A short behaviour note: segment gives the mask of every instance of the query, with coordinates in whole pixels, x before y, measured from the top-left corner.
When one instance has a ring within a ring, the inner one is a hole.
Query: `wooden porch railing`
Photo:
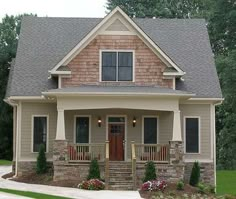
[[[106,187],[104,188],[109,189],[109,141],[106,141],[105,146],[105,185]]]
[[[132,169],[133,184],[133,188],[135,191],[136,187],[136,156],[135,149],[135,145],[134,141],[131,141],[131,155]]]
[[[168,144],[162,145],[164,144],[135,144],[135,151],[137,162],[141,162],[152,161],[160,163],[169,163],[169,146]]]
[[[68,161],[71,162],[85,162],[90,161],[94,159],[96,159],[99,161],[104,161],[105,159],[105,143],[94,143],[90,144],[86,143],[81,143],[77,144],[69,144],[68,147]]]

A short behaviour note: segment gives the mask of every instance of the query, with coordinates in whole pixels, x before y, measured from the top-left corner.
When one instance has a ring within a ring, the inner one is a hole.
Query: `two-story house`
[[[127,188],[127,184],[135,188],[140,182],[143,177],[145,163],[150,160],[155,162],[158,172],[158,176],[173,181],[184,179],[188,181],[191,169],[194,161],[199,161],[201,168],[201,177],[205,182],[214,184],[215,180],[215,106],[222,101],[222,97],[208,35],[205,21],[201,19],[164,19],[130,18],[118,6],[104,18],[76,18],[24,17],[22,24],[16,58],[11,67],[8,86],[5,101],[13,107],[14,113],[14,170],[16,175],[23,175],[34,170],[40,144],[45,144],[47,159],[54,170],[54,180],[83,180],[87,176],[89,162],[95,158],[99,161],[102,175],[105,179],[108,188]]]

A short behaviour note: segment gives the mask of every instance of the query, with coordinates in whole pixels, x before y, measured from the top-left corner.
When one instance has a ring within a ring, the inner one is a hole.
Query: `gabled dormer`
[[[116,85],[134,85],[157,86],[171,88],[175,89],[175,81],[176,77],[180,77],[185,74],[185,73],[146,33],[127,15],[118,7],[117,7],[102,20],[50,71],[50,74],[54,76],[58,76],[59,88],[64,87],[72,87],[84,84],[95,85],[105,85],[109,84]]]

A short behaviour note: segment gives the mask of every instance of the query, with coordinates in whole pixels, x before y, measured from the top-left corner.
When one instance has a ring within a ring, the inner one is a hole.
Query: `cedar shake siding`
[[[145,45],[143,41],[136,36],[132,35],[130,36],[124,35],[120,36],[108,35],[99,35],[72,60],[68,65],[72,73],[70,78],[62,78],[62,87],[69,87],[78,86],[82,84],[90,84],[103,85],[108,83],[103,82],[99,82],[99,78],[100,50],[134,50],[134,54],[135,62],[133,66],[135,74],[134,77],[134,82],[113,82],[108,84],[119,84],[149,86],[155,85],[169,88],[173,88],[173,84],[172,79],[163,79],[163,72],[166,67],[164,63]]]

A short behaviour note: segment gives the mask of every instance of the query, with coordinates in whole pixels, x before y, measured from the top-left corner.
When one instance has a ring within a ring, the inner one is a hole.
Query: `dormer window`
[[[102,51],[101,54],[101,81],[133,81],[133,51]]]

